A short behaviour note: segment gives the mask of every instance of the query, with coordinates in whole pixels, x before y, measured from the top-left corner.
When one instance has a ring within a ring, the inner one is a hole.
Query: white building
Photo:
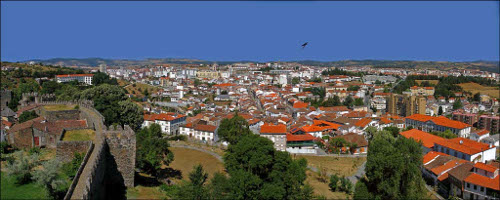
[[[92,85],[92,82],[94,74],[68,74],[64,75],[56,75],[56,79],[58,83],[70,82],[75,80],[81,83],[84,83],[88,85]]]
[[[495,146],[487,144],[474,141],[469,139],[457,137],[459,138],[444,140],[439,140],[435,141],[434,151],[440,152],[462,159],[473,162],[485,162],[490,160],[494,160],[496,157],[496,150]]]
[[[179,127],[185,124],[186,124],[186,116],[184,115],[180,115],[173,113],[160,113],[162,114],[158,114],[144,115],[144,123],[143,121],[142,127],[147,127],[152,124],[155,123],[160,125],[161,127],[162,132],[167,134],[170,135],[178,135],[180,132]]]

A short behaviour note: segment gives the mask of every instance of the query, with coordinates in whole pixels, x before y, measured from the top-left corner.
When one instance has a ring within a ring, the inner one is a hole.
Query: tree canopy
[[[169,165],[173,160],[174,156],[172,152],[168,149],[169,146],[167,138],[163,138],[160,125],[156,124],[153,124],[148,127],[143,128],[136,133],[137,140],[136,157],[136,166],[144,172],[154,175],[158,175],[160,171],[162,165]]]
[[[234,117],[230,119],[226,118],[222,120],[219,126],[218,130],[218,134],[221,138],[221,139],[230,143],[233,144],[237,143],[239,139],[240,138],[245,135],[251,134],[251,132],[248,128],[248,122],[242,117],[241,117],[236,112]]]

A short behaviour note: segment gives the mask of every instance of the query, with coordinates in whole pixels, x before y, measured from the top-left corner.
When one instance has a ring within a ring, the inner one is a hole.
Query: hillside
[[[332,61],[322,62],[324,61],[304,60],[299,61],[294,61],[282,62],[285,63],[299,63],[305,65],[310,65],[330,67],[341,67],[345,66],[349,67],[366,66],[381,68],[415,68],[438,69],[444,70],[453,69],[476,69],[493,72],[499,72],[499,61],[481,61],[459,62],[435,61],[413,61],[381,60],[352,60]],[[87,66],[96,67],[102,64],[109,66],[151,66],[165,64],[211,64],[215,62],[222,64],[226,64],[250,62],[255,62],[253,61],[210,61],[194,59],[170,58],[150,58],[141,60],[123,59],[84,58],[80,59],[74,58],[52,58],[54,59],[42,60],[30,60],[25,62],[33,61],[49,65],[74,66]]]

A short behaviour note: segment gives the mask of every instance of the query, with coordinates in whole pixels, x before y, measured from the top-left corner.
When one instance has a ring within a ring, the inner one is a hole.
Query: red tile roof
[[[165,113],[160,113],[162,114],[153,114],[149,115],[145,114],[144,116],[144,120],[149,121],[161,120],[162,121],[170,121],[183,117],[185,117],[185,115],[178,115],[176,116]]]
[[[423,163],[424,165],[434,159],[439,156],[448,156],[447,154],[439,152],[433,151],[428,152],[426,155],[423,156]]]
[[[399,133],[402,135],[407,138],[411,138],[418,142],[418,141],[422,141],[423,146],[432,149],[437,141],[442,141],[446,140],[446,139],[429,133],[415,129],[413,129]]]
[[[469,139],[458,137],[460,138],[455,138],[446,140],[436,141],[435,143],[440,145],[469,155],[473,155],[492,148],[495,148],[495,146],[489,147],[489,145],[484,143],[477,142]]]
[[[480,162],[476,162],[478,163],[474,164],[474,167],[480,169],[482,169],[486,171],[494,173],[494,172],[499,169],[495,167],[494,166],[485,164]]]
[[[260,131],[260,133],[263,134],[285,134],[287,133],[287,129],[285,125],[283,124],[274,125],[274,124],[265,123],[261,126]]]
[[[307,134],[289,134],[285,135],[287,136],[287,141],[313,141],[315,139],[312,135],[305,133]]]
[[[408,117],[406,117],[406,119],[410,119],[422,122],[426,122],[430,120],[431,121],[437,125],[443,126],[444,127],[448,127],[456,129],[463,129],[469,127],[471,127],[471,125],[458,121],[452,120],[447,118],[443,116],[435,117],[419,114],[415,114]]]
[[[55,76],[59,78],[66,77],[79,77],[88,76],[86,77],[90,76],[94,76],[94,74],[67,74],[65,75],[57,75]]]
[[[363,118],[359,120],[353,125],[364,128],[365,127],[373,120],[370,118]]]
[[[467,177],[464,181],[467,182],[477,185],[493,189],[498,191],[499,189],[500,191],[500,175],[498,175],[494,178],[492,179],[488,177],[483,176],[478,174],[473,173]]]
[[[298,101],[299,102],[295,102],[293,105],[293,108],[306,108],[310,105],[309,104],[304,102]]]
[[[223,84],[218,84],[212,86],[214,87],[225,87],[236,86],[236,84],[230,83],[221,83]]]
[[[213,132],[215,131],[217,127],[212,125],[208,125],[198,124],[193,128],[196,130],[208,132]]]

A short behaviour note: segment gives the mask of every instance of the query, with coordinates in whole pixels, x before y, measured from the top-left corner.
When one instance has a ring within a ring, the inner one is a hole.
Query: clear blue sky
[[[60,57],[71,58],[86,58],[91,57],[141,59],[146,58],[195,58],[207,60],[253,60],[258,61],[283,60],[303,60],[308,59],[326,61],[353,59],[424,60],[454,61],[499,60],[499,2],[1,2],[1,59],[7,61],[19,61]],[[310,44],[303,51],[299,46],[307,40]]]

